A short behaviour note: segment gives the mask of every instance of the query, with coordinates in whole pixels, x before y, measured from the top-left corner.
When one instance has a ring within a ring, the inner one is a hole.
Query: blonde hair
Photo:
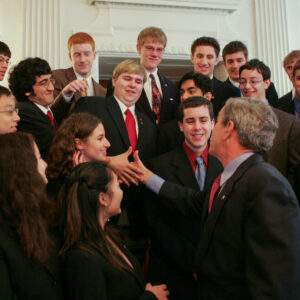
[[[162,43],[165,48],[167,43],[167,38],[165,32],[164,34],[163,30],[157,27],[148,27],[144,29],[139,33],[137,41],[138,45],[142,45],[141,46],[145,43],[146,39],[150,38],[155,41]]]
[[[113,71],[113,78],[116,79],[123,73],[136,74],[143,76],[143,82],[146,82],[147,78],[147,76],[144,67],[137,61],[129,59],[127,59],[117,65]]]

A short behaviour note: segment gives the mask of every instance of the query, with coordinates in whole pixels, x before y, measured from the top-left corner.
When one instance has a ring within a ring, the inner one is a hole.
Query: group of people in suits
[[[157,71],[167,43],[166,34],[158,27],[148,27],[141,31],[137,40],[137,50],[141,61],[126,60],[116,66],[106,90],[91,77],[92,64],[96,56],[94,40],[90,35],[80,32],[71,36],[67,42],[72,68],[52,70],[46,60],[39,58],[27,58],[14,67],[9,76],[10,91],[0,85],[0,131],[7,149],[14,143],[20,147],[12,149],[12,155],[18,155],[23,146],[27,149],[18,159],[25,160],[29,152],[32,158],[29,162],[37,172],[32,171],[27,180],[41,181],[37,195],[32,185],[27,185],[28,192],[20,197],[14,192],[11,206],[6,205],[11,187],[17,184],[16,190],[21,192],[23,188],[13,176],[0,201],[0,275],[5,274],[5,289],[0,282],[0,298],[43,299],[42,294],[48,291],[50,299],[121,299],[253,299],[298,299],[300,292],[296,283],[299,279],[299,232],[300,228],[299,207],[295,193],[299,201],[300,147],[300,120],[297,116],[300,87],[300,64],[293,55],[283,63],[287,71],[293,63],[291,76],[294,87],[293,108],[288,113],[280,110],[286,100],[279,99],[272,81],[270,69],[262,62],[256,59],[249,60],[246,46],[238,41],[229,42],[223,49],[223,63],[229,74],[227,82],[223,82],[214,77],[214,68],[219,63],[220,45],[216,39],[204,36],[196,39],[191,45],[191,60],[195,69],[184,75],[177,85]],[[45,241],[39,245],[28,242],[28,233],[20,230],[26,220],[12,221],[16,210],[28,214],[29,230],[36,225],[45,233]],[[36,293],[12,273],[19,272],[14,260],[7,252],[16,253],[9,247],[16,247],[17,255],[29,272],[28,279],[38,285]],[[36,221],[23,204],[29,196],[32,202],[40,193],[45,193],[36,209],[39,215]],[[5,74],[11,54],[4,45],[0,46],[0,71]],[[4,165],[3,172],[8,168],[23,172],[25,166],[16,164],[13,159]],[[7,161],[7,150],[0,161]],[[5,185],[5,177],[0,177],[1,186]],[[49,206],[46,215],[40,210]],[[25,133],[12,134],[17,130]]]

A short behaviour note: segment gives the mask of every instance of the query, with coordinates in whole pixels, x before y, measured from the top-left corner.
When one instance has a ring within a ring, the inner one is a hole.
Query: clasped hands
[[[138,154],[138,149],[133,154],[134,162],[129,162],[128,158],[132,153],[132,147],[129,147],[127,151],[119,155],[113,156],[108,156],[104,162],[106,164],[115,172],[118,177],[119,181],[122,182],[128,186],[131,184],[139,185],[139,182],[146,183],[152,177],[153,173],[148,169],[144,165],[141,161]],[[82,151],[76,150],[73,155],[73,165],[75,166],[83,162]]]

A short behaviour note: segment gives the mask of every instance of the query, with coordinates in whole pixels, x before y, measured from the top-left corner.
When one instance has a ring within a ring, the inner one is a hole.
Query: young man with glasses
[[[267,151],[264,156],[265,160],[277,168],[290,182],[293,188],[295,188],[295,168],[300,162],[300,119],[287,113],[273,107],[272,108],[276,115],[279,123],[279,127],[276,134],[273,145],[270,150]],[[271,73],[269,67],[262,62],[256,59],[253,59],[240,67],[239,71],[240,77],[240,86],[242,94],[245,97],[256,99],[261,101],[268,105],[269,103],[265,92],[270,85],[271,79],[270,81]]]
[[[40,58],[27,58],[14,67],[10,75],[9,82],[9,86],[16,99],[18,102],[19,114],[21,119],[18,128],[21,131],[29,132],[34,136],[42,157],[45,158],[52,139],[55,133],[57,125],[50,107],[54,100],[53,91],[54,93],[54,79],[52,78],[51,69],[47,61]]]
[[[17,130],[17,125],[20,120],[20,118],[18,114],[18,108],[15,107],[15,100],[11,93],[6,87],[0,86],[0,134],[4,134],[14,132],[18,131]]]
[[[9,65],[10,65],[11,52],[9,48],[4,42],[0,41],[0,81],[3,81],[4,78]]]

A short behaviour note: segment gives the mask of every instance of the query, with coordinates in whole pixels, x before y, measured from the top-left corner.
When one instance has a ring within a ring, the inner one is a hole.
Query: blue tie
[[[195,172],[195,176],[197,180],[200,190],[203,191],[204,187],[205,180],[206,174],[206,172],[203,159],[201,156],[198,156],[196,159],[197,166]]]

